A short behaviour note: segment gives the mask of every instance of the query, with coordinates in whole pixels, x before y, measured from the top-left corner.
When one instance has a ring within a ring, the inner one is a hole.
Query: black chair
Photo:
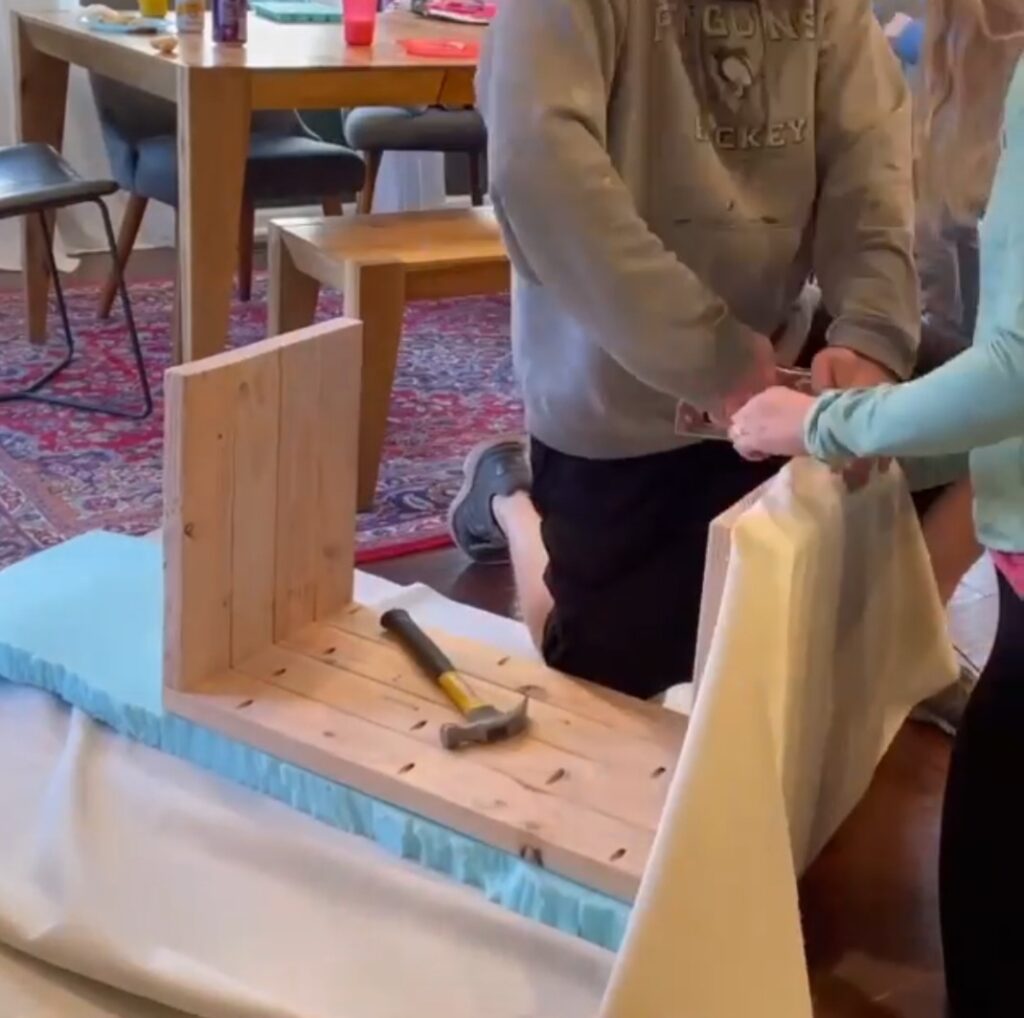
[[[44,237],[48,267],[64,332],[64,352],[59,362],[26,387],[14,392],[0,393],[0,403],[29,400],[130,419],[143,419],[152,412],[153,403],[131,305],[116,253],[116,243],[110,217],[103,198],[117,191],[117,184],[112,181],[82,179],[51,147],[41,144],[21,144],[0,148],[0,219],[36,215]],[[61,396],[44,390],[72,363],[75,356],[75,344],[59,274],[54,257],[51,225],[53,213],[60,208],[93,202],[100,210],[129,334],[132,357],[137,372],[142,398],[141,409],[132,409],[115,405],[103,405]]]
[[[453,109],[434,106],[430,107],[363,107],[348,111],[344,118],[344,136],[349,146],[363,153],[366,164],[366,178],[359,199],[358,211],[371,212],[378,174],[384,151],[442,152],[448,157],[462,157],[468,172],[469,192],[473,206],[483,205],[485,195],[485,162],[487,135],[482,117],[475,108]]]

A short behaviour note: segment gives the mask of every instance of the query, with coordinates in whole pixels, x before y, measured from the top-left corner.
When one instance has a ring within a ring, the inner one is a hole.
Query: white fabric
[[[12,1018],[176,1018],[180,1012],[202,1018],[407,1018],[412,1013],[455,1018],[592,1018],[612,963],[610,954],[487,903],[477,893],[386,857],[375,845],[318,823],[279,804],[120,737],[36,690],[0,685],[0,941],[45,961],[180,1010],[143,1007],[136,1000],[0,950],[0,1015]],[[487,638],[514,653],[525,649],[520,625],[457,606],[418,587],[396,597],[428,621]],[[391,585],[362,579],[357,592],[365,602],[396,593]]]
[[[421,210],[443,207],[446,202],[444,159],[443,153],[421,152],[384,152],[374,194],[373,211],[377,213]]]
[[[612,977],[601,1018],[811,1018],[812,1010],[802,945],[796,878],[863,794],[877,763],[913,705],[954,680],[956,664],[920,530],[906,486],[896,468],[853,495],[825,467],[805,460],[791,464],[735,523],[723,597],[707,665],[666,808],[627,934]]]

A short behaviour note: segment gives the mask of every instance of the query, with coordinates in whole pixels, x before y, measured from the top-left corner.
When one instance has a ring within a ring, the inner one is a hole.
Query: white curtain
[[[441,153],[387,152],[382,160],[377,187],[375,191],[373,211],[378,212],[405,211],[443,206],[445,201],[444,158]]]

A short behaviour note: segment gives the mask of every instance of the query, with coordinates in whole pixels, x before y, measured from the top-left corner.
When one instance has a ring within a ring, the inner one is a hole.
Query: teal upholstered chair
[[[240,297],[248,300],[251,291],[254,209],[263,206],[321,204],[326,214],[340,214],[343,200],[354,196],[362,189],[366,171],[361,157],[343,144],[327,142],[307,127],[296,111],[254,112],[240,228],[238,277]],[[123,268],[131,254],[148,202],[157,201],[176,207],[178,194],[176,127],[177,121],[175,104],[99,75],[89,75],[114,180],[130,197],[118,238],[118,259]],[[103,292],[99,309],[101,317],[108,315],[117,285],[112,274]],[[109,6],[125,9],[137,7],[136,0],[107,0]]]
[[[246,300],[251,292],[252,255],[255,208],[265,206],[321,203],[326,214],[340,214],[343,199],[353,196],[364,186],[365,166],[358,154],[343,146],[323,141],[308,129],[295,111],[254,112],[245,182],[239,240],[239,293]],[[94,75],[90,76],[113,178],[131,197],[118,236],[118,254],[122,268],[128,260],[149,201],[156,201],[177,207],[178,175],[175,105],[113,80]],[[100,315],[109,313],[114,289],[112,277],[101,298]]]

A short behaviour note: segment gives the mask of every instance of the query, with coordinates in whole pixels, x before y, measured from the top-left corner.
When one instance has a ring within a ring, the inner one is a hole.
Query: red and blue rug
[[[396,557],[445,545],[446,509],[459,483],[462,459],[467,449],[482,438],[521,428],[521,408],[511,370],[508,302],[502,297],[416,303],[408,308],[376,508],[357,519],[359,561]],[[169,362],[173,288],[168,281],[133,283],[131,293],[151,381],[158,396],[156,413],[141,423],[26,402],[0,404],[0,568],[35,551],[94,528],[141,535],[160,525],[163,424],[160,380]],[[82,288],[69,290],[69,309],[79,343],[79,360],[60,377],[59,392],[104,400],[134,392],[126,337],[120,316],[103,323],[95,319],[96,290]],[[25,342],[21,292],[0,292],[0,392],[20,384],[52,356],[56,346],[37,348]],[[231,321],[231,342],[242,345],[265,335],[265,305],[262,279],[250,304],[234,304]],[[341,312],[341,297],[327,292],[321,299],[320,318],[337,317]],[[51,331],[59,326],[55,315],[51,315]]]

